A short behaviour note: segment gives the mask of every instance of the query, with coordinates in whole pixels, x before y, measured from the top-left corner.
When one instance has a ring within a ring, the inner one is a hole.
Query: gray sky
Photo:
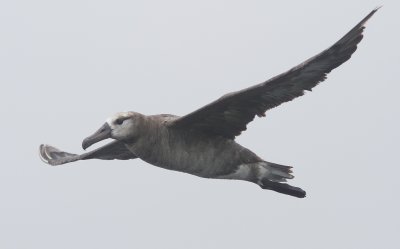
[[[86,248],[100,249],[105,248],[231,248],[399,248],[398,230],[400,226],[399,175],[399,82],[397,75],[400,62],[399,1],[237,1],[204,0],[200,1],[82,1],[18,0],[0,2],[0,80],[2,87],[0,94],[1,127],[2,131],[0,169],[0,248]],[[107,117],[118,111],[133,110],[146,114],[167,113],[183,115],[225,94],[263,81],[292,67],[326,48],[335,42],[375,7],[385,5],[368,23],[364,39],[351,60],[332,72],[326,81],[305,96],[268,112],[267,118],[255,120],[237,141],[268,161],[294,166],[296,178],[291,183],[307,190],[307,198],[299,199],[263,190],[251,183],[236,181],[210,180],[154,167],[139,160],[123,161],[85,161],[58,167],[51,167],[38,160],[38,145],[45,142],[70,152],[82,152],[81,141],[97,129]]]

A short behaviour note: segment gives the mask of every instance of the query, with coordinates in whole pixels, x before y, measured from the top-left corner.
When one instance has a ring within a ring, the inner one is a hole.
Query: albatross
[[[266,111],[299,97],[326,79],[328,73],[349,59],[357,48],[358,43],[362,40],[365,24],[379,8],[372,11],[344,36],[330,47],[322,52],[285,72],[264,82],[239,91],[229,93],[209,104],[182,117],[170,114],[146,115],[136,112],[120,112],[107,119],[105,124],[92,135],[83,140],[81,147],[85,150],[92,145],[110,137],[113,141],[95,150],[78,155],[62,151],[52,146],[43,144],[39,148],[40,158],[46,163],[54,166],[81,160],[95,159],[108,160],[125,160],[138,158],[150,164],[167,169],[184,172],[204,178],[243,180],[257,184],[262,188],[301,198],[306,197],[306,193],[303,189],[284,183],[289,179],[293,179],[292,167],[270,162],[263,159],[250,150],[237,143],[234,138],[246,130],[246,125],[253,120],[255,116],[264,117]]]

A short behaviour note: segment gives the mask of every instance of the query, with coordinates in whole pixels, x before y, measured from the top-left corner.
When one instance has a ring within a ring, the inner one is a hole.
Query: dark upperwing
[[[233,139],[246,129],[246,125],[253,120],[255,116],[264,116],[266,111],[286,102],[303,95],[305,90],[311,91],[311,89],[326,79],[328,73],[349,59],[357,48],[357,44],[362,40],[365,24],[379,8],[376,8],[371,12],[360,22],[343,37],[332,46],[322,52],[284,73],[272,78],[265,82],[239,91],[227,94],[215,101],[197,110],[170,123],[170,127],[193,129],[214,135],[218,135]]]

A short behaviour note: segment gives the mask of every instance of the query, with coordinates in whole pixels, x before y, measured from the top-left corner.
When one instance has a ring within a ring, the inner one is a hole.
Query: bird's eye
[[[121,125],[124,121],[124,119],[120,118],[116,120],[115,123],[119,125]]]

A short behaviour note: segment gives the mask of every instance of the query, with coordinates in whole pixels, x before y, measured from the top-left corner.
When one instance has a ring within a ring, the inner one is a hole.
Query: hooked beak
[[[106,122],[103,126],[92,135],[84,139],[82,143],[82,148],[85,150],[90,146],[100,141],[111,137],[111,129],[110,127]]]

